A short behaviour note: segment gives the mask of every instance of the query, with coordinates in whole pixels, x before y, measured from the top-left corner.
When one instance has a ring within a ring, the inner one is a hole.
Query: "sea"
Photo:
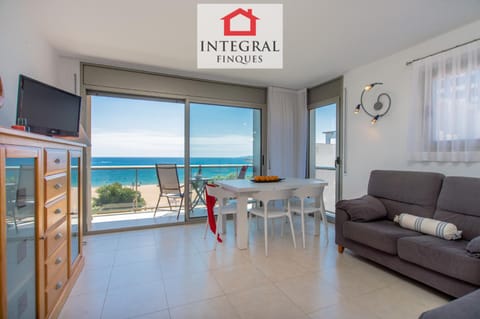
[[[184,165],[184,157],[92,157],[92,170],[91,183],[93,187],[97,187],[111,183],[118,182],[125,186],[144,185],[150,185],[158,183],[154,167],[156,163]],[[246,176],[252,176],[252,156],[245,156],[243,157],[193,157],[189,160],[192,167],[191,176],[195,176],[199,170],[198,166],[202,165],[201,172],[202,177],[217,179],[226,178],[236,176],[242,165],[248,165]],[[178,170],[179,180],[182,185],[184,181],[184,168],[179,166]],[[122,168],[120,167],[134,166],[139,168]],[[117,168],[108,168],[113,165]],[[229,167],[221,167],[228,164]],[[230,167],[232,165],[236,167]],[[213,167],[209,166],[216,165]]]

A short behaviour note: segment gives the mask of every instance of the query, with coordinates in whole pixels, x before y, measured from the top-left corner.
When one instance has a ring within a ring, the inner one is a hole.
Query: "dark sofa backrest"
[[[406,213],[429,218],[433,217],[437,201],[442,185],[444,175],[438,173],[424,172],[375,170],[371,172],[368,188],[368,194],[379,198],[383,203],[387,209],[389,219],[393,220],[394,216],[402,213]]]
[[[463,231],[462,238],[469,240],[480,235],[480,178],[462,177],[456,177],[452,176],[445,178],[442,189],[440,193],[434,218],[439,220],[451,222],[456,225],[458,229]]]

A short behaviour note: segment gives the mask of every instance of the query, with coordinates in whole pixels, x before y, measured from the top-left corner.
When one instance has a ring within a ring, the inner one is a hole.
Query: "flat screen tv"
[[[53,136],[79,136],[79,123],[81,107],[81,97],[46,84],[28,77],[24,75],[20,75],[19,82],[17,108],[17,119],[26,119],[26,126],[31,132]]]

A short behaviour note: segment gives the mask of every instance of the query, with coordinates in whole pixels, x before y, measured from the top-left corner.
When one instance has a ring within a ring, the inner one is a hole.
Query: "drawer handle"
[[[63,259],[61,257],[57,257],[55,261],[55,264],[59,265],[58,264],[62,263]]]
[[[56,210],[55,208],[54,214],[61,214],[62,212],[63,211],[59,208],[57,208]]]
[[[55,289],[58,290],[62,288],[63,287],[63,283],[64,282],[60,281],[56,283],[58,284],[55,285]]]
[[[60,232],[61,233],[57,233],[54,238],[57,240],[61,239],[63,236],[64,235]]]
[[[54,163],[59,164],[60,164],[61,161],[60,158],[56,158],[54,161]]]
[[[55,189],[57,190],[61,188],[62,188],[63,185],[60,183],[56,183],[54,186]]]

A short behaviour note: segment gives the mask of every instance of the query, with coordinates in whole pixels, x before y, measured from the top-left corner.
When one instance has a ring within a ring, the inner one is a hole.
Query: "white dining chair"
[[[232,193],[218,186],[207,184],[206,189],[208,196],[212,196],[216,198],[216,201],[214,209],[214,214],[216,217],[215,248],[216,250],[217,243],[218,233],[219,235],[220,224],[222,227],[222,232],[225,232],[223,218],[224,215],[232,214],[234,217],[235,227],[236,225],[236,218],[237,208],[236,203],[231,203],[229,199],[233,197]],[[205,227],[204,238],[205,240],[209,226],[208,213]]]
[[[290,204],[288,200],[292,195],[291,190],[279,190],[277,191],[261,191],[253,194],[252,197],[256,200],[261,202],[264,206],[257,206],[249,210],[250,214],[250,223],[253,215],[257,216],[257,224],[258,222],[258,217],[264,218],[264,225],[265,247],[265,255],[268,256],[268,219],[282,218],[287,217],[290,223],[291,232],[294,246],[296,249],[296,244],[292,218],[290,210]],[[269,205],[269,201],[282,200],[287,202],[287,210],[283,207],[280,208]]]
[[[295,199],[290,199],[290,209],[292,213],[295,212],[299,213],[301,216],[301,226],[302,232],[303,248],[305,248],[305,215],[311,213],[320,212],[323,223],[325,228],[326,237],[326,241],[328,244],[328,227],[323,200],[323,196],[324,186],[305,186],[300,188],[299,188],[292,191],[292,194]]]

